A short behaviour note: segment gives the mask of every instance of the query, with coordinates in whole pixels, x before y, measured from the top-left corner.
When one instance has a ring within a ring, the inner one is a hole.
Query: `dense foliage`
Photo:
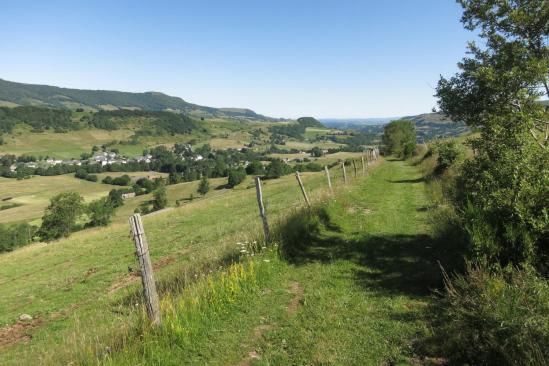
[[[475,152],[474,158],[465,162],[458,181],[456,201],[471,239],[472,253],[475,259],[489,263],[499,262],[503,264],[526,262],[541,264],[547,263],[549,251],[547,243],[549,239],[549,152],[545,133],[549,118],[548,108],[538,102],[541,95],[549,96],[549,48],[547,42],[549,9],[542,0],[530,1],[489,2],[476,0],[462,1],[464,12],[462,20],[468,29],[479,29],[481,37],[487,42],[484,49],[471,42],[469,48],[471,57],[464,58],[459,64],[461,72],[448,79],[442,77],[437,88],[440,108],[455,120],[461,120],[481,131],[480,138],[471,140],[470,145]]]
[[[153,207],[154,211],[164,209],[167,205],[167,193],[166,189],[164,185],[162,185],[156,189],[153,193]]]
[[[242,168],[238,168],[236,169],[232,169],[229,171],[228,178],[228,184],[227,184],[229,188],[233,188],[242,182],[243,182],[246,177],[246,171]]]
[[[186,115],[177,113],[158,111],[126,110],[116,110],[112,111],[100,111],[93,114],[91,118],[84,118],[89,124],[97,128],[109,130],[115,130],[133,121],[139,119],[147,125],[150,130],[158,133],[183,134],[189,133],[198,126],[191,118]]]
[[[39,230],[39,236],[44,240],[52,240],[67,236],[76,229],[78,219],[84,211],[84,206],[83,199],[78,193],[72,192],[65,192],[52,197],[48,206],[42,219],[42,224]]]
[[[25,245],[29,243],[33,240],[33,237],[36,232],[37,228],[26,223],[21,223],[14,225],[8,225],[0,224],[0,252],[10,251],[18,247]]]
[[[406,158],[411,157],[416,145],[416,133],[414,124],[412,121],[404,120],[397,120],[389,123],[384,128],[383,142],[389,154],[393,154],[399,157]]]
[[[505,1],[483,0],[459,0],[464,9],[462,21],[469,30],[478,30],[485,46],[480,47],[471,42],[468,55],[459,64],[460,72],[449,79],[441,78],[436,91],[441,109],[453,119],[463,121],[480,132],[480,136],[467,142],[475,155],[456,168],[460,152],[451,144],[438,146],[437,168],[445,171],[449,169],[457,171],[452,198],[455,207],[445,222],[439,221],[437,225],[449,223],[465,232],[465,251],[468,265],[467,272],[446,279],[446,288],[436,307],[434,343],[439,347],[434,353],[444,356],[453,364],[540,365],[548,363],[549,326],[547,315],[549,311],[549,287],[547,282],[549,255],[549,161],[548,143],[549,113],[546,104],[540,103],[540,97],[549,95],[549,8],[544,0],[513,0]]]
[[[29,106],[12,108],[0,107],[0,132],[11,133],[16,124],[25,124],[31,126],[34,132],[42,132],[49,129],[58,132],[64,132],[79,129],[81,124],[72,120],[70,111],[66,110]]]

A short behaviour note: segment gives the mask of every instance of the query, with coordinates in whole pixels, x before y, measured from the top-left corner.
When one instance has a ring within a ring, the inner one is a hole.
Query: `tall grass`
[[[501,365],[547,365],[549,360],[549,285],[546,280],[541,278],[530,268],[517,268],[509,267],[488,271],[484,267],[468,264],[465,273],[452,277],[446,276],[445,289],[436,306],[435,312],[436,316],[434,337],[439,351],[454,364]]]

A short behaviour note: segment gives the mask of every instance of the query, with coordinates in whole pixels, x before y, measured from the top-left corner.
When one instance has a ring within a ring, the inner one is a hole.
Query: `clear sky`
[[[398,116],[428,112],[435,105],[434,88],[440,74],[449,75],[457,70],[456,63],[465,53],[466,42],[474,37],[460,23],[461,8],[452,0],[365,0],[361,1],[285,0],[164,1],[96,0],[44,1],[8,0],[2,3],[0,18],[0,78],[13,81],[78,88],[132,91],[160,91],[199,104],[217,107],[248,107],[260,113],[277,117],[296,117],[307,115],[318,117],[367,117]]]

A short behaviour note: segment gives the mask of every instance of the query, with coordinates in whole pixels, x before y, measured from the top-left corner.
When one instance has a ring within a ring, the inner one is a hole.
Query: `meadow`
[[[79,363],[135,364],[144,360],[149,364],[175,364],[183,358],[190,364],[233,364],[256,361],[260,364],[321,363],[356,364],[356,359],[378,364],[384,362],[408,362],[414,357],[411,345],[418,335],[427,331],[420,317],[422,309],[430,302],[429,287],[440,285],[440,273],[431,258],[437,254],[426,224],[427,214],[423,209],[429,202],[418,169],[400,161],[389,161],[369,170],[370,176],[353,178],[347,186],[343,184],[339,167],[330,170],[336,193],[336,200],[329,199],[324,173],[303,173],[303,181],[313,202],[325,210],[320,231],[313,229],[320,223],[303,214],[303,200],[293,175],[263,182],[267,213],[280,246],[258,252],[254,258],[249,250],[239,261],[242,268],[234,279],[242,288],[227,302],[221,299],[218,307],[211,308],[206,300],[214,287],[220,297],[224,289],[217,276],[235,271],[230,263],[242,256],[243,243],[262,239],[253,183],[250,178],[233,190],[215,189],[224,182],[212,180],[212,189],[206,196],[187,201],[180,207],[143,217],[166,318],[173,326],[152,334],[140,319],[143,315],[139,302],[139,279],[133,272],[136,266],[127,220],[136,201],[121,208],[113,224],[106,228],[94,228],[75,233],[70,238],[49,244],[34,244],[0,256],[0,277],[4,295],[0,301],[0,323],[8,325],[0,330],[17,341],[0,344],[0,364],[19,364],[38,359],[44,364]],[[170,202],[195,192],[196,182],[168,186]],[[16,319],[22,313],[31,314],[35,320],[18,330]],[[295,252],[302,240],[312,244],[307,250]],[[188,329],[190,336],[174,333],[178,325]],[[174,336],[187,346],[173,348]],[[199,313],[187,302],[196,298]],[[284,255],[289,249],[293,253],[291,258]]]
[[[28,338],[27,334],[32,334],[32,340],[5,348],[0,356],[0,364],[19,364],[24,360],[33,360],[40,355],[45,363],[56,363],[64,349],[74,352],[79,346],[63,342],[83,342],[96,335],[116,331],[135,315],[129,315],[130,308],[121,303],[122,299],[135,292],[137,279],[127,269],[136,267],[133,245],[128,235],[127,217],[133,213],[132,205],[127,204],[120,210],[114,223],[108,227],[89,229],[74,233],[71,237],[48,244],[36,243],[0,256],[0,281],[3,295],[0,301],[0,324],[7,324],[2,333],[17,324],[17,318],[23,313],[29,313],[36,319],[18,335],[9,334],[9,338]],[[178,274],[221,261],[227,255],[234,252],[236,242],[257,236],[260,226],[253,182],[249,179],[233,190],[216,190],[215,186],[221,182],[212,181],[213,189],[204,197],[167,211],[143,217],[159,282],[166,281]],[[288,176],[264,183],[267,210],[273,220],[292,208],[303,205],[301,194],[293,176]],[[307,173],[302,175],[313,199],[325,188],[325,179],[321,173]],[[172,199],[185,197],[196,190],[196,182],[169,186],[168,196]],[[52,345],[66,344],[51,351]],[[141,195],[134,203],[148,198]]]
[[[50,198],[59,193],[67,191],[74,191],[80,193],[84,198],[88,202],[106,195],[114,186],[91,182],[84,180],[75,178],[73,174],[53,176],[37,176],[27,179],[19,180],[0,177],[0,199],[12,198],[2,203],[15,203],[20,204],[20,206],[4,210],[0,210],[0,223],[11,223],[24,221],[33,224],[39,224],[40,219],[43,215],[44,209],[48,206]]]

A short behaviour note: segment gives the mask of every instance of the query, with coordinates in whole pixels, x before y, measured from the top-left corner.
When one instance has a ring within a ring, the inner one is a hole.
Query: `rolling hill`
[[[413,121],[416,127],[418,141],[430,140],[435,138],[454,137],[467,133],[471,130],[462,122],[456,122],[443,115],[442,113],[427,113],[418,115],[390,118],[377,118],[355,119],[324,119],[320,120],[327,126],[342,129],[347,129],[358,130],[368,134],[375,134],[379,135],[383,133],[384,125],[388,123],[392,120],[405,119]]]
[[[249,109],[241,108],[216,108],[192,104],[178,97],[171,96],[158,92],[149,92],[137,93],[102,90],[86,90],[65,88],[53,86],[17,83],[0,79],[0,105],[12,107],[19,106],[35,106],[72,109],[81,108],[85,110],[115,110],[126,109],[133,110],[166,111],[184,112],[192,116],[201,117],[240,118],[267,121],[276,121],[277,119],[260,115]]]

